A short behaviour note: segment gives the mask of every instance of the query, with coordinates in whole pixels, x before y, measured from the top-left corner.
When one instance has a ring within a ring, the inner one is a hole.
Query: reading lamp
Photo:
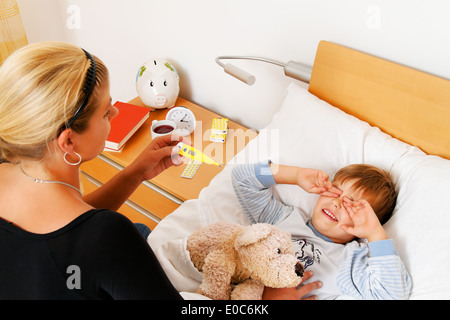
[[[273,64],[280,66],[284,68],[285,75],[304,82],[309,83],[312,71],[312,67],[308,66],[308,65],[292,61],[290,61],[286,64],[273,60],[259,57],[249,56],[220,56],[216,58],[217,64],[224,68],[225,72],[242,81],[249,85],[253,85],[255,81],[255,77],[243,70],[231,64],[224,64],[221,60],[233,59],[250,60],[254,60],[261,61]]]

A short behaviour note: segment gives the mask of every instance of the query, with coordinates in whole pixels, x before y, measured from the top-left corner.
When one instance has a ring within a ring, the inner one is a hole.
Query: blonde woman
[[[27,46],[13,53],[0,67],[0,299],[181,299],[180,295],[170,283],[145,239],[129,220],[115,212],[141,183],[173,165],[171,155],[173,147],[181,138],[168,136],[155,139],[130,165],[93,193],[83,196],[80,191],[79,165],[94,158],[102,151],[110,129],[110,121],[118,114],[111,102],[107,67],[97,58],[77,46],[55,42],[46,42]],[[319,281],[295,289],[267,289],[265,297],[275,299],[299,299],[319,286]],[[312,276],[307,272],[305,279]]]
[[[48,42],[30,45],[17,51],[6,60],[0,69],[0,151],[3,162],[0,166],[0,299],[61,299],[136,298],[179,299],[179,295],[169,282],[145,240],[130,221],[112,210],[117,210],[142,181],[152,178],[172,164],[171,155],[172,145],[178,143],[169,136],[154,140],[132,164],[95,192],[83,197],[80,191],[79,164],[94,158],[102,151],[110,129],[110,121],[119,113],[111,103],[109,89],[108,70],[100,60],[81,48],[62,43]]]

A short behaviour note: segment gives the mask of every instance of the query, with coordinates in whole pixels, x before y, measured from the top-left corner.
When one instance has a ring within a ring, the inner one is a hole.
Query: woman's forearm
[[[140,176],[132,172],[132,168],[125,168],[117,174],[106,183],[91,193],[87,194],[83,197],[84,201],[95,208],[104,208],[117,211],[138,187],[143,181],[139,178]]]

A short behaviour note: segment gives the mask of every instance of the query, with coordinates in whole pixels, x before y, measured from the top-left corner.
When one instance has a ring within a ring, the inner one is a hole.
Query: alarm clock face
[[[169,110],[167,114],[166,119],[175,122],[177,127],[176,132],[181,135],[184,136],[191,134],[195,128],[196,120],[194,115],[191,110],[182,106],[178,106],[180,107],[175,107]]]

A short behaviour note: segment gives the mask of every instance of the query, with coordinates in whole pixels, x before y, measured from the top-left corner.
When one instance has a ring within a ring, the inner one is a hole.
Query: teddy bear
[[[265,286],[276,288],[293,287],[300,284],[304,271],[302,265],[294,255],[290,234],[272,225],[265,223],[259,223],[247,226],[243,226],[227,223],[215,223],[194,231],[188,238],[186,248],[193,264],[202,274],[202,282],[197,292],[214,300],[261,300],[263,292]]]

